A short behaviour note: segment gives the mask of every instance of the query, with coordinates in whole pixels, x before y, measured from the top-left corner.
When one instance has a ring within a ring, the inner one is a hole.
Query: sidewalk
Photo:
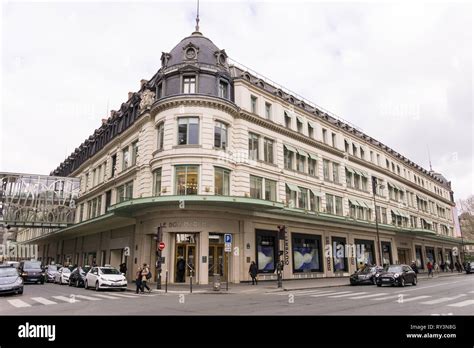
[[[349,285],[349,277],[338,277],[336,278],[324,278],[301,280],[283,280],[283,288],[277,288],[277,281],[261,281],[258,286],[253,286],[249,283],[239,283],[237,284],[229,283],[229,290],[226,292],[226,283],[221,283],[220,291],[214,291],[211,284],[204,285],[198,284],[192,284],[192,293],[201,294],[240,294],[263,293],[300,290],[333,287],[345,286]],[[167,293],[176,294],[190,294],[190,284],[168,284]],[[436,279],[442,277],[446,277],[462,275],[466,273],[449,272],[435,274],[432,279]],[[156,283],[148,283],[148,286],[152,289],[152,293],[165,293],[165,283],[162,283],[161,290],[157,290]],[[128,285],[127,291],[131,291],[135,292],[136,287],[134,282]],[[428,279],[427,273],[418,274],[418,279]]]

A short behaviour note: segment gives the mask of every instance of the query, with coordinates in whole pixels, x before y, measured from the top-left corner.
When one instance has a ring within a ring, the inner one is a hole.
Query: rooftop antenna
[[[430,171],[433,171],[432,166],[429,147],[427,144],[428,155],[429,161]]]
[[[195,32],[199,32],[199,0],[197,0],[197,10],[196,21]]]

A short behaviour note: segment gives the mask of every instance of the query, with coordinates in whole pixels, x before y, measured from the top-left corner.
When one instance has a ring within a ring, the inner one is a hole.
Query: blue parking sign
[[[225,234],[224,239],[226,244],[227,243],[232,243],[232,235],[230,234]]]

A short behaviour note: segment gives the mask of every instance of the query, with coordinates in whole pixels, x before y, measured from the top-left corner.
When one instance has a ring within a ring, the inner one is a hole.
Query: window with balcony
[[[224,168],[215,167],[215,180],[214,185],[215,189],[214,190],[215,195],[221,195],[226,196],[230,195],[230,171]]]
[[[186,165],[182,166],[175,166],[175,195],[197,195],[199,190],[199,166],[191,165]]]
[[[195,145],[199,144],[199,117],[182,117],[178,119],[178,145]]]
[[[215,122],[214,133],[214,146],[215,148],[219,148],[225,150],[227,147],[228,135],[227,126],[225,123],[218,121]]]

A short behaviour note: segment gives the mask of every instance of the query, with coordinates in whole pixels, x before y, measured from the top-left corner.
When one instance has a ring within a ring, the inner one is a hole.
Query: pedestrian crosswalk
[[[28,308],[34,306],[42,305],[47,306],[68,303],[72,304],[77,303],[88,301],[115,300],[119,299],[122,300],[126,299],[144,298],[152,296],[157,296],[157,293],[148,294],[144,295],[132,293],[128,294],[117,293],[103,294],[99,294],[95,293],[92,295],[83,295],[77,294],[50,296],[49,298],[43,297],[31,297],[29,298],[23,297],[20,299],[17,298],[13,299],[9,299],[5,302],[16,308]]]
[[[323,299],[323,298],[339,300],[359,300],[376,301],[381,304],[384,301],[396,302],[401,304],[410,303],[417,303],[428,306],[429,305],[447,305],[447,306],[460,308],[470,306],[474,306],[474,299],[466,299],[466,296],[473,297],[474,291],[470,291],[465,294],[460,294],[455,296],[436,298],[430,295],[416,295],[404,292],[398,293],[379,292],[373,293],[366,291],[347,291],[349,290],[340,291],[333,289],[327,290],[327,287],[326,290],[317,289],[309,290],[301,290],[277,292],[269,292],[264,295],[283,296],[287,297],[289,296],[302,297],[318,299]]]

